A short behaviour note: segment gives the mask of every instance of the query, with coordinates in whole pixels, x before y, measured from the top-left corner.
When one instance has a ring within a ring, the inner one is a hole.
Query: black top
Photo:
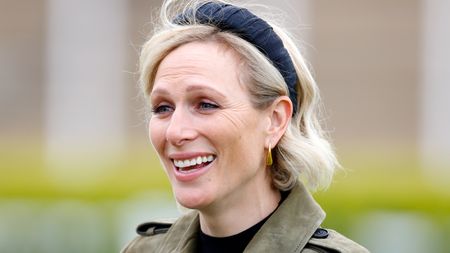
[[[226,237],[215,237],[204,234],[199,228],[198,238],[198,242],[197,253],[239,253],[243,252],[246,247],[251,240],[263,225],[278,208],[282,202],[286,199],[290,192],[291,191],[281,191],[281,199],[276,209],[270,214],[265,218],[256,224],[246,230],[234,235]]]
[[[270,215],[261,221],[246,230],[234,235],[226,237],[215,237],[204,234],[201,230],[199,230],[198,239],[198,253],[239,253],[243,252],[245,248],[253,237],[267,220],[270,216]]]

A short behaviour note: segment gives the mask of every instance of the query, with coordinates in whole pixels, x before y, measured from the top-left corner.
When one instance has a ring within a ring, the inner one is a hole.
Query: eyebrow
[[[221,98],[225,98],[225,95],[213,88],[208,87],[200,85],[191,85],[186,88],[186,92],[199,91],[205,91],[203,90],[209,91],[221,97]]]
[[[150,97],[154,97],[156,95],[169,95],[169,94],[168,90],[167,90],[163,88],[157,88],[159,89],[152,90],[150,93]]]
[[[218,96],[222,98],[226,98],[226,96],[220,92],[213,88],[208,87],[201,85],[189,85],[185,90],[186,93],[197,91],[208,91],[213,93]],[[150,96],[152,97],[155,95],[170,95],[169,91],[167,89],[163,88],[158,88],[152,91]]]

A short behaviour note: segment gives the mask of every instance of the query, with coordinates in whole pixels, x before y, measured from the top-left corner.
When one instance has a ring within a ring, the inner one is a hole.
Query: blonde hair
[[[213,2],[228,3],[224,1],[212,1],[196,0],[180,1],[166,0],[163,4],[159,24],[151,36],[142,47],[140,58],[140,77],[139,82],[144,95],[148,99],[151,92],[155,76],[160,63],[172,50],[184,44],[195,41],[216,41],[231,48],[240,55],[243,66],[240,77],[245,78],[251,101],[255,108],[263,109],[268,107],[277,97],[289,94],[287,86],[281,74],[274,66],[255,46],[241,38],[237,35],[226,31],[222,31],[212,25],[200,24],[195,20],[189,20],[189,24],[180,25],[172,23],[178,14],[194,11],[205,2]],[[330,184],[335,168],[339,166],[333,149],[329,141],[325,137],[318,119],[320,112],[320,97],[318,88],[311,74],[303,57],[291,37],[281,28],[264,19],[274,30],[283,42],[292,59],[298,78],[297,87],[298,99],[297,110],[284,134],[277,145],[272,149],[274,162],[271,168],[272,181],[275,187],[284,191],[291,189],[300,177],[310,190],[325,188]],[[193,15],[188,16],[193,19]]]

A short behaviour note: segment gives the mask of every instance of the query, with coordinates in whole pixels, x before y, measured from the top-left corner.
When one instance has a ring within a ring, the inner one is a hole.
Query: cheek
[[[264,149],[264,129],[258,120],[253,120],[258,117],[254,115],[245,115],[237,117],[235,115],[223,115],[222,121],[216,121],[215,126],[208,129],[214,129],[216,137],[213,139],[220,141],[234,159],[230,159],[239,163],[243,162],[243,157],[250,157],[257,160],[259,152]],[[222,124],[217,124],[217,122],[221,122]],[[220,128],[216,127],[220,125]]]
[[[165,138],[163,126],[154,120],[150,120],[148,127],[149,135],[150,140],[153,146],[158,153],[161,153],[162,151],[163,143]]]
[[[249,127],[251,127],[245,119],[245,116],[235,112],[236,111],[228,111],[220,113],[216,119],[209,122],[208,123],[207,129],[211,129],[208,131],[214,131],[221,135],[226,135],[228,140],[232,140],[229,138],[236,139],[241,139],[244,131]]]

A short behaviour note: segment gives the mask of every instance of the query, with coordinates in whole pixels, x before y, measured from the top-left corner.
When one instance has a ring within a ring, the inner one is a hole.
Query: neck
[[[249,185],[248,188],[254,190],[243,190],[241,194],[233,199],[227,199],[213,206],[200,210],[200,224],[202,232],[208,235],[218,237],[224,237],[237,234],[251,227],[271,214],[277,207],[280,201],[281,197],[279,190],[272,187],[269,180],[269,182],[263,186],[259,185]]]

